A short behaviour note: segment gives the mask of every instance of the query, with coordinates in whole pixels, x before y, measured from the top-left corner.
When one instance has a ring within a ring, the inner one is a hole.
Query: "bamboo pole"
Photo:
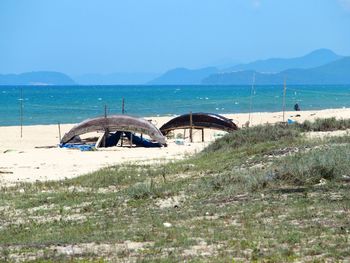
[[[283,103],[282,107],[283,113],[283,123],[285,122],[285,118],[286,102],[285,98],[286,96],[286,77],[284,80],[283,98]]]
[[[192,112],[190,112],[190,141],[192,144],[193,140],[193,130],[192,125],[193,127],[193,121]]]
[[[103,143],[103,147],[106,147],[107,139],[108,134],[109,132],[107,127],[104,128]],[[105,105],[104,108],[104,112],[105,122],[107,122],[107,105]]]
[[[23,136],[23,87],[21,87],[20,90],[20,138],[24,137]]]
[[[253,99],[253,95],[255,83],[255,72],[253,75],[253,80],[251,89],[250,100],[249,110],[248,121],[250,127],[251,124],[251,115],[252,109]]]
[[[58,126],[59,138],[59,144],[61,141],[61,133],[60,122],[58,122]]]

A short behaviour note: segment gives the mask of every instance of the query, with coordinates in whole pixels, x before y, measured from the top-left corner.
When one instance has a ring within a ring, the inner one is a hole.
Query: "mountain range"
[[[292,69],[304,69],[316,67],[338,60],[343,57],[336,54],[332,51],[328,49],[318,49],[304,56],[295,58],[273,58],[265,60],[258,60],[251,63],[243,64],[239,64],[229,68],[222,70],[225,72],[252,70],[263,73],[277,73],[285,70]]]
[[[350,84],[350,57],[341,56],[328,49],[319,49],[300,57],[292,58],[274,58],[263,60],[259,60],[244,64],[238,64],[230,67],[224,68],[209,67],[196,69],[178,68],[172,69],[163,74],[151,73],[123,73],[101,74],[88,74],[72,77],[59,72],[41,71],[18,74],[14,74],[0,75],[0,85],[105,85],[198,85],[202,84],[209,85],[250,85],[255,74],[256,85],[282,84],[284,79],[287,79],[288,84]]]
[[[75,81],[67,75],[59,72],[45,71],[39,71],[35,72],[28,72],[20,74],[0,74],[0,85],[76,85]]]
[[[290,78],[296,83],[303,84],[310,84],[325,83],[323,74],[327,71],[333,72],[329,82],[334,81],[341,83],[349,84],[347,76],[342,68],[342,71],[345,75],[340,74],[334,75],[334,72],[339,71],[340,64],[331,64],[334,62],[341,61],[344,57],[336,54],[332,51],[327,49],[319,49],[300,57],[294,58],[275,58],[264,60],[260,60],[245,64],[239,64],[235,66],[219,70],[212,68],[211,74],[207,74],[206,69],[199,69],[195,70],[183,69],[180,70],[176,69],[169,71],[149,83],[155,85],[171,85],[180,83],[185,84],[197,85],[201,84],[212,85],[246,85],[252,83],[253,75],[256,74],[256,83],[261,85],[268,84],[279,84],[283,83],[283,79],[288,75],[288,83]],[[327,67],[319,69],[317,68],[327,65]],[[346,70],[350,71],[349,66]],[[347,63],[343,62],[343,66]]]
[[[141,73],[135,72],[137,73],[122,73],[100,74],[86,74],[73,77],[75,81],[81,85],[111,85],[115,84],[126,85],[140,85],[144,84],[153,79],[157,78],[161,74],[155,73],[147,73],[139,72]]]
[[[252,84],[254,74],[255,76],[255,84],[260,85],[279,85],[283,83],[285,78],[289,85],[312,85],[310,84],[319,85],[339,85],[350,84],[350,57],[347,57],[340,59],[322,66],[308,69],[290,69],[282,71],[278,73],[263,73],[252,70],[239,71],[235,72],[224,72],[211,75],[202,80],[202,84],[211,85],[248,85]]]
[[[205,68],[192,70],[184,68],[178,68],[171,70],[168,71],[154,80],[148,82],[147,84],[152,85],[195,85],[201,83],[202,80],[208,76],[209,76],[218,72],[218,69],[214,67],[209,67]]]

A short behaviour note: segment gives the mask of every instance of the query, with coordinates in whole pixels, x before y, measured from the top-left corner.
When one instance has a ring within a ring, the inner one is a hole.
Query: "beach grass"
[[[0,194],[0,261],[79,261],[89,260],[98,262],[111,261],[168,262],[188,261],[193,262],[245,262],[250,261],[281,262],[308,261],[313,262],[350,260],[350,230],[350,139],[348,135],[321,139],[309,139],[304,132],[311,130],[333,130],[332,125],[342,128],[346,126],[329,120],[319,120],[318,124],[307,124],[286,126],[281,124],[260,126],[240,130],[217,140],[202,152],[185,160],[159,165],[143,165],[131,164],[109,167],[94,173],[58,182],[39,182],[32,184],[19,184],[13,187],[2,188]]]

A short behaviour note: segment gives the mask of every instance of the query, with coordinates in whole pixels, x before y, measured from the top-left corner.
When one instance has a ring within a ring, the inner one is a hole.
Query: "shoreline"
[[[145,148],[137,147],[133,148],[125,147],[113,147],[90,152],[82,152],[78,150],[63,149],[57,147],[59,142],[58,127],[56,123],[49,125],[33,125],[23,126],[23,137],[20,139],[20,126],[0,126],[0,136],[0,186],[5,185],[13,184],[17,182],[29,182],[53,180],[62,180],[68,178],[73,178],[85,174],[96,171],[102,168],[127,162],[158,163],[171,161],[181,159],[199,152],[218,137],[224,134],[224,132],[213,130],[205,130],[205,143],[201,142],[201,132],[194,132],[194,140],[193,144],[186,140],[184,145],[177,145],[174,139],[168,139],[168,147],[156,148]],[[312,111],[289,111],[285,112],[286,121],[289,118],[299,122],[307,120],[311,121],[317,118],[327,118],[331,117],[340,118],[350,118],[350,108],[330,109]],[[251,126],[269,123],[271,124],[282,121],[283,112],[255,112],[251,114]],[[224,116],[233,120],[240,128],[245,124],[249,117],[249,113],[243,113],[239,114],[223,114]],[[157,128],[173,117],[165,116],[163,117],[145,117],[145,119],[151,119]],[[74,124],[61,124],[61,136],[68,132]],[[297,113],[301,117],[296,117]],[[184,132],[180,129],[179,133]],[[49,146],[53,148],[44,148]]]
[[[325,112],[328,115],[329,112],[342,111],[350,111],[350,106],[349,108],[345,107],[340,108],[333,108],[315,109],[311,110],[293,111],[291,110],[285,111],[286,117],[293,115],[293,113],[298,114],[298,112],[306,114],[311,113]],[[180,114],[171,114],[155,116],[141,116],[130,114],[130,116],[146,119],[157,119],[166,120],[182,115]],[[232,118],[234,116],[239,116],[239,118],[245,117],[249,116],[249,112],[240,112],[234,113],[230,112],[226,113],[219,113],[211,112],[212,114],[216,114],[224,116],[228,118]],[[260,115],[279,114],[282,119],[282,111],[262,111],[258,112],[252,112],[250,113],[252,116],[257,115],[262,116]],[[42,126],[56,126],[59,124],[57,123],[31,124],[23,124],[23,127]],[[21,125],[0,125],[0,128],[6,128],[15,127],[19,128]],[[72,126],[78,124],[78,122],[75,123],[71,122],[64,123],[64,122],[59,125],[70,125]],[[91,116],[90,118],[100,117],[103,115],[97,115],[95,116]],[[109,114],[112,115],[122,115],[120,114]],[[198,112],[204,112],[203,110]],[[318,118],[323,118],[322,116]],[[258,124],[263,124],[262,122]],[[348,117],[350,118],[350,114]]]

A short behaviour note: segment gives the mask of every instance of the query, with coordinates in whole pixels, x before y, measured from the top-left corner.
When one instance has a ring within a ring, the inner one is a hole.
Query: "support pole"
[[[122,101],[122,114],[126,113],[125,112],[125,100],[123,96]]]
[[[253,101],[254,88],[255,84],[255,72],[253,75],[253,80],[251,89],[250,100],[249,110],[248,121],[249,126],[251,126],[251,116]]]
[[[190,141],[192,144],[193,140],[193,128],[192,130],[193,123],[192,112],[190,112]]]
[[[133,133],[131,133],[130,138],[130,148],[132,148],[133,144]]]
[[[286,103],[285,99],[286,95],[286,77],[284,80],[283,98],[283,103],[282,107],[283,115],[283,124],[285,121],[285,115]]]
[[[103,142],[103,147],[106,147],[107,139],[107,137],[109,133],[107,126],[106,128],[107,120],[107,105],[105,105],[104,109],[105,125],[104,131]]]
[[[59,138],[59,143],[61,143],[61,133],[60,122],[58,122],[58,126]]]
[[[204,136],[204,129],[202,129],[202,142],[204,142],[205,141]]]
[[[23,136],[23,87],[21,87],[20,92],[20,138],[24,137]]]

